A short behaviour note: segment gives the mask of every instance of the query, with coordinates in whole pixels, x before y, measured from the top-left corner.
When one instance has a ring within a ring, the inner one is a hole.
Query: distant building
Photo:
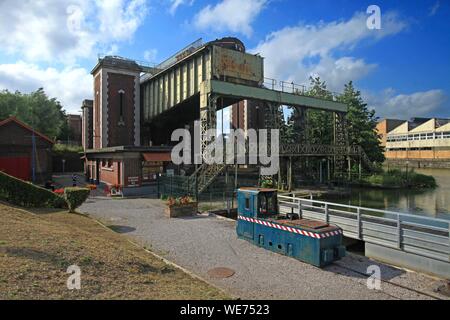
[[[387,134],[388,132],[392,130],[396,127],[405,122],[404,120],[394,119],[384,119],[378,123],[376,127],[377,131],[380,136],[381,144],[384,148],[386,146]]]
[[[11,117],[0,122],[0,170],[21,179],[31,181],[33,180],[33,166],[34,168],[34,182],[41,183],[51,179],[52,173],[52,147],[55,142],[42,134],[34,130],[29,126],[14,117]],[[34,156],[33,153],[33,135],[35,140]]]
[[[81,145],[82,135],[82,119],[80,115],[72,114],[68,114],[67,117],[68,126],[70,130],[70,143],[76,145]]]
[[[244,100],[239,102],[232,105],[231,110],[231,129],[243,129],[246,135],[248,129],[253,129],[264,128],[264,108],[259,106],[258,102],[250,100]]]
[[[412,121],[402,121],[399,125],[397,120],[385,119],[378,124],[377,128],[382,136],[382,142],[385,146],[385,156],[388,161],[411,161],[420,165],[424,166],[433,164],[434,167],[439,161],[444,164],[436,166],[445,166],[450,165],[450,119],[426,118],[413,118]],[[384,129],[388,133],[383,133]]]
[[[93,148],[93,100],[89,100],[87,99],[85,100],[84,100],[81,107],[82,111],[82,140],[81,138],[83,148],[84,150]]]

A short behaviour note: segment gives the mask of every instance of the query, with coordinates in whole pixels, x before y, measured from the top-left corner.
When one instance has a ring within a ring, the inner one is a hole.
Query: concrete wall
[[[398,265],[403,267],[409,269],[425,273],[444,278],[445,279],[450,279],[450,262],[446,262],[414,254],[406,253],[406,252],[378,245],[366,242],[365,245],[365,255],[369,257],[380,261],[386,263],[394,265]]]

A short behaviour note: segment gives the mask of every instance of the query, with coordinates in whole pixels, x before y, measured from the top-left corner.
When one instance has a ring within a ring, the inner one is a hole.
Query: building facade
[[[48,180],[51,180],[52,172],[52,149],[54,142],[44,135],[34,130],[29,126],[15,118],[11,117],[0,122],[0,170],[21,179],[38,183],[43,183]]]
[[[445,167],[450,166],[450,119],[441,119],[433,118],[431,119],[412,119],[412,121],[404,121],[389,131],[385,136],[385,155],[387,160],[391,162],[400,161],[408,161],[419,166],[428,166]]]
[[[67,121],[70,132],[70,142],[75,145],[81,145],[82,143],[82,118],[80,115],[74,114],[68,114],[67,117]]]
[[[147,193],[152,188],[158,174],[162,173],[170,161],[170,148],[158,147],[141,147],[140,130],[140,78],[141,68],[134,61],[116,57],[105,57],[99,61],[92,71],[93,79],[94,98],[92,102],[86,99],[83,103],[83,146],[86,178],[91,182],[119,190],[125,195],[135,195]]]

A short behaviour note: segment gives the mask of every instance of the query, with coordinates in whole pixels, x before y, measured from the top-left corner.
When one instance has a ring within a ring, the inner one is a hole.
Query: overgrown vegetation
[[[67,206],[64,198],[46,189],[16,178],[0,171],[0,199],[9,202],[9,203],[25,207],[36,207],[59,208],[64,208]]]
[[[72,187],[68,187],[64,189],[64,197],[67,202],[68,208],[69,208],[69,212],[75,212],[75,209],[85,202],[88,197],[90,192],[90,188]]]
[[[73,153],[77,155],[78,157],[78,153],[83,151],[83,150],[82,146],[70,145],[58,143],[56,143],[55,145],[54,143],[52,150],[54,154],[56,154],[65,155],[69,153]]]
[[[387,188],[434,188],[438,186],[433,176],[426,175],[418,173],[414,171],[402,171],[398,169],[392,169],[368,176],[359,181],[360,184],[368,186],[373,186]]]

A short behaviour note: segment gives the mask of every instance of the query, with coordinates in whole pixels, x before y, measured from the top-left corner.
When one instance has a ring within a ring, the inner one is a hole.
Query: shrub
[[[28,207],[39,207],[62,208],[67,208],[64,198],[47,189],[38,186],[31,183],[14,177],[0,171],[0,199],[19,206]]]
[[[75,212],[75,209],[81,205],[88,197],[90,192],[90,189],[86,188],[74,187],[67,187],[69,188],[65,188],[65,190],[64,194],[67,204],[69,208],[69,212]]]

